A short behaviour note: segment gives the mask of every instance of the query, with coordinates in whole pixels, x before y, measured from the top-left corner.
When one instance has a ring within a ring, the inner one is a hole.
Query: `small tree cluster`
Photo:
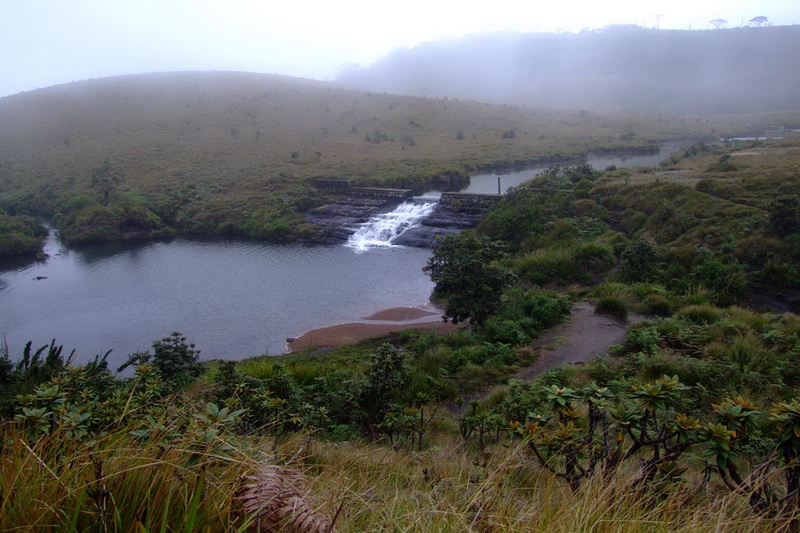
[[[760,421],[762,414],[755,405],[741,397],[730,398],[707,409],[693,409],[692,388],[681,383],[677,377],[664,376],[652,382],[635,382],[625,391],[591,383],[581,388],[572,388],[556,384],[542,385],[534,392],[524,393],[519,386],[513,387],[503,404],[479,417],[476,409],[461,422],[472,433],[488,434],[493,430],[499,433],[497,416],[504,415],[508,430],[522,436],[533,456],[540,465],[578,490],[583,481],[598,475],[608,477],[627,463],[637,462],[639,471],[633,481],[634,488],[658,490],[674,483],[687,483],[683,476],[691,467],[692,461],[684,461],[690,454],[705,458],[702,483],[706,485],[715,473],[729,490],[748,495],[754,509],[777,514],[794,513],[800,509],[800,399],[775,404],[766,424]],[[761,447],[763,463],[753,466],[748,475],[739,458]],[[782,488],[775,483],[782,477]]]
[[[800,196],[783,196],[770,201],[766,206],[771,230],[777,235],[781,237],[785,237],[795,233],[800,233]]]
[[[501,243],[495,242],[486,237],[467,233],[446,236],[433,244],[433,254],[423,269],[436,285],[435,294],[447,299],[446,309],[442,319],[456,323],[468,320],[472,323],[482,324],[497,311],[501,302],[502,291],[513,283],[515,276],[510,270],[499,265],[498,261],[507,256],[505,248]]]
[[[147,352],[135,352],[117,371],[121,371],[128,367],[146,363],[152,363],[158,371],[161,378],[171,390],[176,390],[191,383],[204,372],[204,366],[198,363],[200,352],[193,343],[187,343],[187,338],[178,332],[174,332],[169,336],[153,342],[153,353]]]

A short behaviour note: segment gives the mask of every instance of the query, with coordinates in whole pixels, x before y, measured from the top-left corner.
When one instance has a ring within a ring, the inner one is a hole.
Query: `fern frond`
[[[237,499],[243,502],[243,511],[252,518],[250,530],[265,533],[283,531],[302,533],[334,533],[330,521],[319,514],[309,502],[309,496],[302,481],[302,477],[297,471],[275,465],[262,465],[255,476],[248,478],[251,482],[243,488]]]

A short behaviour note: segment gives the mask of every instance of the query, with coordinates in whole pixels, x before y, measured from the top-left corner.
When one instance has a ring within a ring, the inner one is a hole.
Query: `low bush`
[[[40,251],[48,232],[46,228],[39,223],[32,217],[24,215],[8,215],[0,212],[0,257],[28,254],[34,254]]]
[[[679,317],[684,317],[698,324],[711,324],[721,319],[725,314],[724,310],[708,305],[688,305],[690,306],[683,307],[676,311],[675,315]]]
[[[595,306],[595,311],[596,313],[609,315],[622,322],[626,321],[629,313],[628,305],[625,299],[611,296],[604,296],[599,298]]]
[[[647,312],[653,315],[661,317],[666,317],[671,315],[673,306],[669,298],[663,295],[651,293],[647,295],[645,305]]]
[[[142,205],[122,206],[90,205],[66,216],[60,229],[61,235],[69,244],[82,244],[120,239],[127,234],[135,234],[145,236],[149,236],[165,227],[159,218],[146,207]]]
[[[569,245],[553,245],[549,247],[537,249],[515,260],[513,264],[514,269],[522,279],[534,284],[541,285],[549,283],[564,284],[574,282],[589,282],[594,276],[608,272],[615,264],[614,254],[610,246],[595,242],[579,242]]]

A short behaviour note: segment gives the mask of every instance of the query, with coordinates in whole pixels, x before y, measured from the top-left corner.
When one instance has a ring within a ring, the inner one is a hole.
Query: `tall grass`
[[[548,283],[555,283],[564,284],[572,282],[589,282],[595,275],[608,272],[615,264],[613,250],[609,246],[595,242],[577,242],[567,245],[554,245],[537,249],[522,256],[515,260],[513,264],[514,269],[522,279],[535,284],[542,285]]]
[[[0,529],[83,531],[191,531],[201,526],[213,530],[224,530],[244,524],[244,518],[235,512],[232,494],[240,485],[240,477],[253,470],[256,458],[231,447],[221,454],[217,444],[204,446],[191,434],[166,444],[158,441],[144,444],[131,435],[128,427],[117,430],[92,440],[80,441],[66,439],[62,434],[54,433],[31,443],[23,430],[8,423],[3,426],[0,471]],[[164,431],[172,431],[168,425]]]
[[[653,492],[642,492],[631,485],[636,472],[626,472],[610,479],[592,478],[575,493],[559,479],[532,464],[523,446],[494,445],[481,452],[440,434],[426,452],[414,453],[371,444],[359,446],[313,442],[305,459],[314,473],[312,491],[325,497],[325,507],[331,508],[345,501],[336,526],[341,531],[467,532],[506,531],[700,531],[780,531],[789,521],[754,515],[745,495],[732,494],[715,485],[704,487],[701,480],[694,479]]]
[[[243,513],[239,498],[247,477],[257,472],[260,465],[280,463],[294,457],[293,470],[302,475],[308,492],[295,493],[317,503],[306,512],[334,517],[336,531],[471,532],[502,531],[786,531],[790,519],[755,514],[748,502],[748,495],[728,492],[724,487],[695,478],[646,491],[634,487],[635,466],[610,478],[591,477],[576,491],[531,460],[524,443],[511,441],[491,444],[481,451],[448,431],[437,431],[428,436],[425,452],[395,449],[379,443],[321,441],[299,432],[277,441],[271,437],[215,438],[205,440],[192,433],[169,437],[176,426],[162,419],[163,428],[145,442],[131,435],[130,428],[120,428],[93,440],[78,442],[53,434],[32,442],[23,430],[12,423],[4,423],[0,468],[0,530],[114,531],[241,531],[253,525],[253,518]]]

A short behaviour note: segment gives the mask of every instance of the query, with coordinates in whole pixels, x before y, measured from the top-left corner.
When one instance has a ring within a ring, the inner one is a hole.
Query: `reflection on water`
[[[54,338],[68,351],[76,347],[78,363],[109,349],[114,349],[109,360],[115,367],[134,351],[148,349],[152,341],[180,330],[208,357],[240,358],[254,355],[283,353],[286,338],[319,327],[352,320],[389,307],[427,304],[433,285],[421,271],[430,251],[417,249],[377,249],[359,255],[344,247],[275,246],[247,241],[176,239],[172,241],[137,244],[113,243],[58,252],[46,261],[21,266],[0,264],[0,277],[5,285],[0,292],[0,335],[5,335],[13,354],[17,356],[28,339],[42,345]],[[34,280],[37,275],[47,279]]]

